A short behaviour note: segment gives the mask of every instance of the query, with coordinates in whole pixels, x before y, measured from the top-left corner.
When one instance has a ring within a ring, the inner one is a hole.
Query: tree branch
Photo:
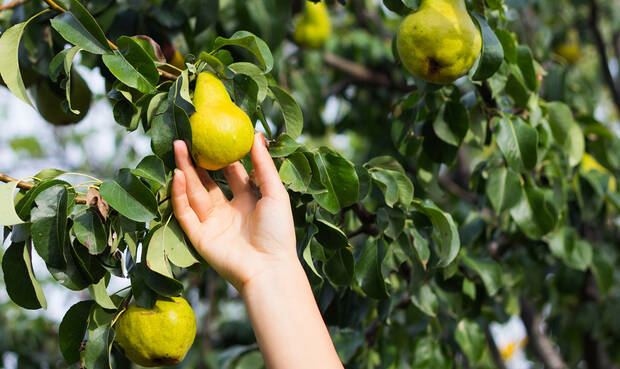
[[[367,209],[360,203],[355,203],[355,204],[345,208],[341,209],[341,216],[343,216],[347,211],[352,210],[356,215],[362,224],[357,230],[353,231],[347,235],[348,239],[354,237],[360,234],[367,234],[373,236],[379,235],[379,230],[376,223],[376,219],[377,215]]]
[[[538,357],[542,360],[546,368],[553,369],[566,369],[567,367],[564,361],[554,347],[554,345],[550,339],[541,331],[542,317],[540,313],[536,310],[531,302],[524,298],[521,301],[521,317],[526,328],[529,340],[529,343]]]
[[[8,10],[21,5],[31,0],[18,0],[2,6],[0,6],[0,11]]]
[[[403,85],[394,83],[386,74],[376,72],[360,64],[351,61],[334,54],[327,52],[323,54],[325,64],[347,75],[357,82],[370,85],[388,87],[399,91],[406,92],[416,91],[417,87],[415,86]]]
[[[31,182],[29,182],[19,181],[18,179],[14,178],[2,173],[0,173],[0,181],[7,183],[12,182],[18,182],[17,187],[23,189],[29,190],[36,186],[36,184]],[[87,204],[86,197],[82,196],[78,196],[75,198],[75,202],[81,204]]]
[[[610,91],[614,103],[620,112],[620,93],[617,88],[609,68],[609,62],[606,50],[606,46],[601,32],[598,26],[598,24],[600,9],[597,0],[590,0],[590,12],[589,25],[593,34],[597,50],[600,58],[601,70],[605,81]]]

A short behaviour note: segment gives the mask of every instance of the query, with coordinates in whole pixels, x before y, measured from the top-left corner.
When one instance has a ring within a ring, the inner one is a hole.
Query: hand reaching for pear
[[[262,196],[259,200],[251,188],[249,177],[242,164],[237,161],[224,168],[223,171],[233,194],[233,200],[228,200],[221,190],[204,169],[193,167],[187,148],[183,141],[175,141],[174,148],[177,169],[174,176],[172,188],[172,203],[176,217],[197,251],[211,266],[240,292],[251,279],[266,271],[299,264],[296,253],[294,225],[288,195],[265,145],[265,141],[261,134],[256,133],[250,155]]]

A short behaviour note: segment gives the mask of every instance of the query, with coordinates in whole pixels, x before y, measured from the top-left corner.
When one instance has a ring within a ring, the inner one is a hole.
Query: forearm
[[[280,269],[265,272],[255,277],[245,285],[242,292],[247,308],[262,354],[269,369],[308,368],[314,369],[319,368],[329,369],[342,367],[326,327],[323,321],[302,266],[296,261],[291,265],[284,266]]]

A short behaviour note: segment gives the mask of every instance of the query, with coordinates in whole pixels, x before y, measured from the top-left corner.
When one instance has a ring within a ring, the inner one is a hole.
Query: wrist
[[[309,287],[309,283],[304,270],[298,258],[295,254],[294,257],[287,258],[274,263],[243,282],[240,287],[239,292],[246,302],[256,296],[264,295],[268,291],[278,291],[278,293],[288,293],[287,291],[294,291]]]

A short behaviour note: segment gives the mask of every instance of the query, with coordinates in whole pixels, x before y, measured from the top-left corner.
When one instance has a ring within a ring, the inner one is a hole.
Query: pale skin
[[[306,276],[297,256],[294,226],[289,198],[267,149],[262,134],[256,134],[250,155],[261,195],[260,200],[253,191],[248,174],[240,162],[235,162],[222,170],[234,196],[229,201],[204,169],[193,167],[185,142],[175,141],[174,148],[177,169],[174,176],[172,188],[172,202],[175,215],[198,253],[223,277],[235,287],[244,299],[265,363],[269,369],[302,368],[343,368],[319,311]]]

